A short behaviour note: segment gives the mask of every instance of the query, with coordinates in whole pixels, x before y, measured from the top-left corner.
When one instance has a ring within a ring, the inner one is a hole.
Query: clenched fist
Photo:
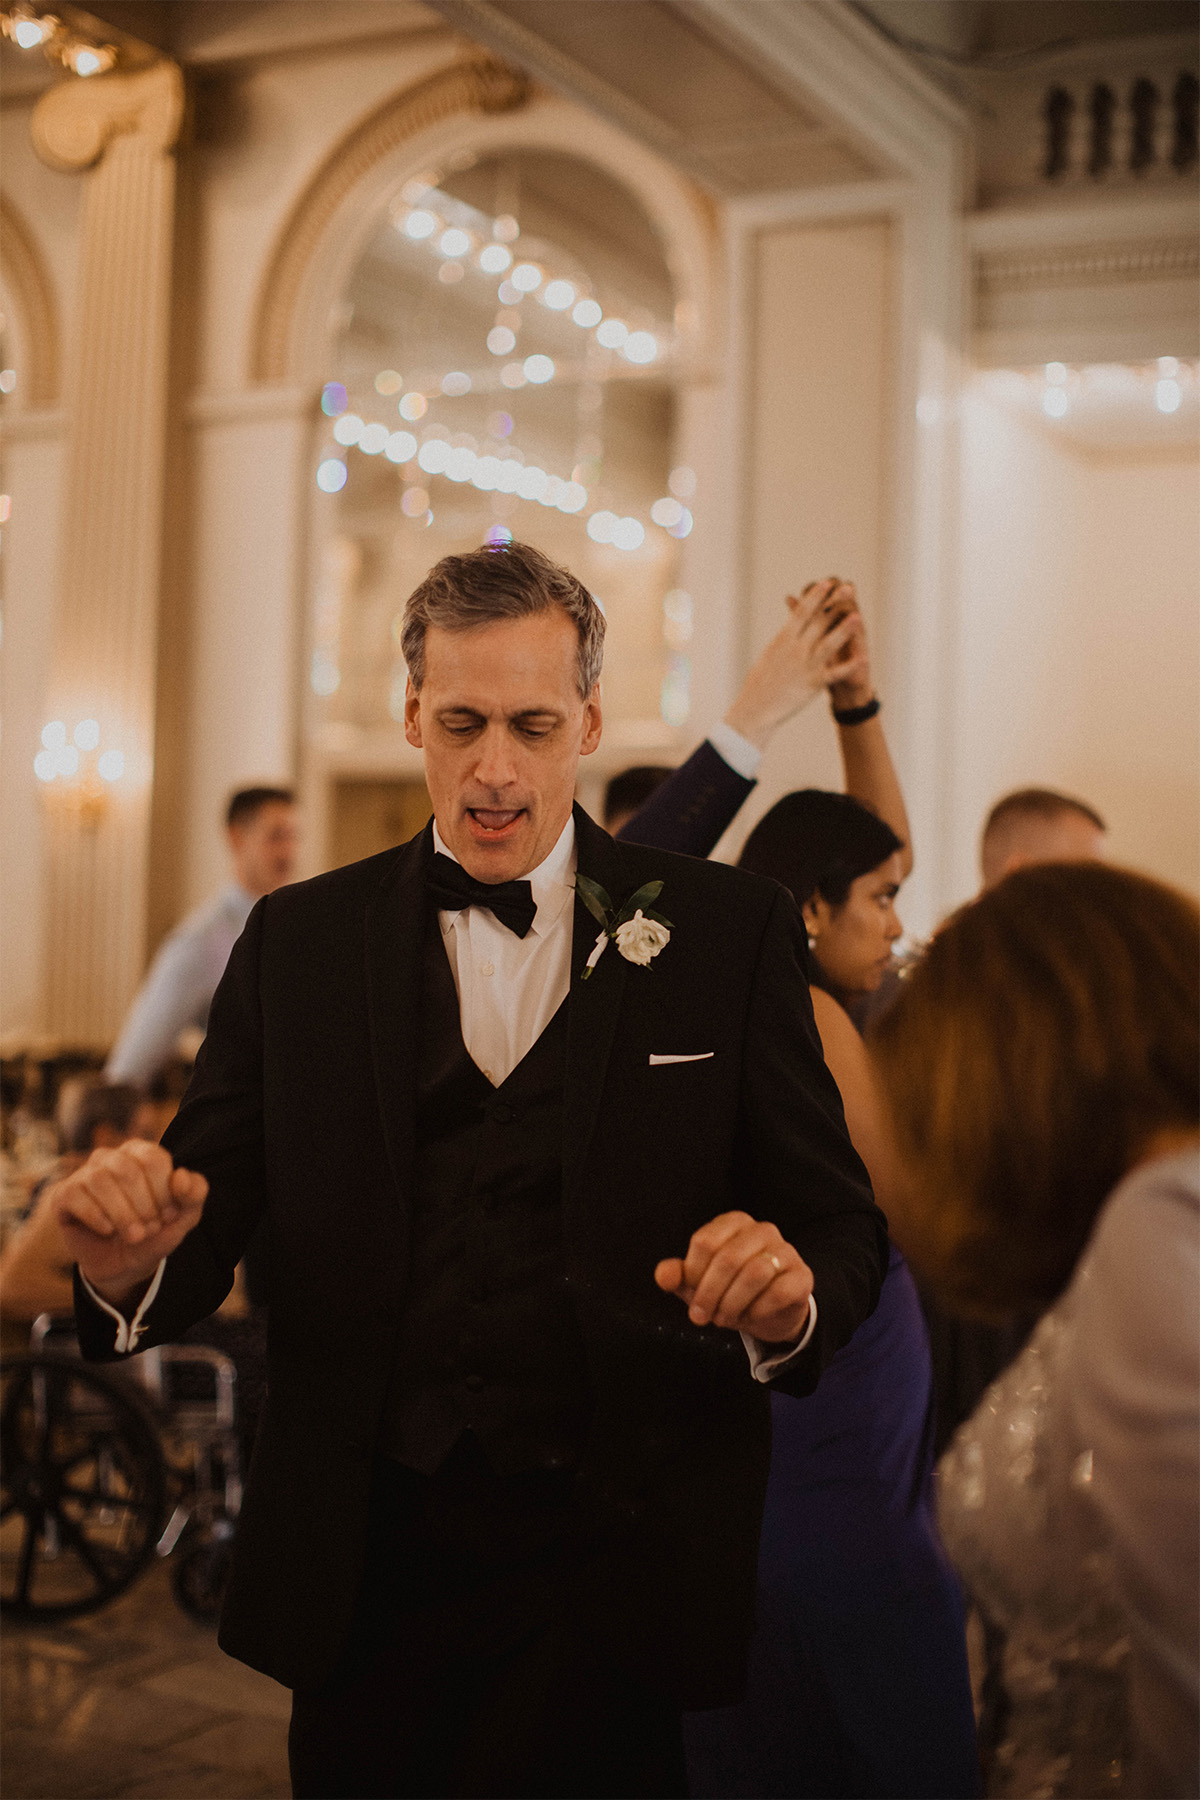
[[[83,1275],[103,1297],[118,1306],[152,1277],[160,1260],[172,1252],[199,1220],[209,1189],[204,1176],[174,1166],[170,1155],[162,1146],[132,1139],[117,1148],[96,1150],[78,1170],[58,1184],[52,1199],[68,1249]]]
[[[742,1331],[762,1341],[786,1343],[800,1337],[805,1330],[813,1287],[813,1272],[773,1224],[756,1221],[743,1212],[732,1212],[716,1217],[692,1235],[685,1259],[665,1258],[655,1268],[655,1281],[664,1291],[675,1293],[688,1305],[690,1321]]]

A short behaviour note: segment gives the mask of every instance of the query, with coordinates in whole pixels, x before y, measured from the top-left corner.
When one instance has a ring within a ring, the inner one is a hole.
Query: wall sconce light
[[[27,0],[16,0],[16,4],[0,7],[0,31],[22,50],[40,49],[52,60],[79,76],[86,77],[107,71],[117,63],[119,51],[115,44],[96,41],[70,28],[54,13],[40,11]]]
[[[125,755],[120,749],[100,749],[100,726],[93,717],[78,722],[69,738],[66,726],[61,720],[50,721],[41,732],[42,748],[34,758],[34,773],[44,786],[50,802],[77,818],[81,824],[94,829],[99,824],[108,807],[111,788],[125,776]]]

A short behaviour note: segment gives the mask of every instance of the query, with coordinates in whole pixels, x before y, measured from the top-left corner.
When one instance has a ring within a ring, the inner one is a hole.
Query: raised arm
[[[657,791],[617,835],[625,840],[700,857],[709,855],[753,788],[762,752],[779,726],[807,706],[848,664],[849,651],[861,623],[854,606],[835,602],[836,578],[807,586],[800,598],[788,597],[790,617],[754,663],[721,725]]]
[[[901,861],[902,875],[906,878],[913,865],[911,831],[901,787],[891,758],[878,707],[866,719],[852,716],[871,708],[876,698],[865,629],[852,583],[837,581],[828,603],[841,617],[841,628],[847,631],[847,650],[836,677],[829,686],[847,793],[881,817],[902,841]]]

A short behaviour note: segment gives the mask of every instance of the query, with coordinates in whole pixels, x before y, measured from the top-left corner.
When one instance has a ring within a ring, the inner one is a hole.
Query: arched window
[[[531,148],[465,160],[407,181],[355,264],[343,289],[323,404],[325,419],[313,473],[322,514],[309,673],[317,725],[375,729],[401,719],[405,676],[398,640],[404,599],[431,565],[449,553],[519,537],[571,567],[598,597],[610,621],[603,694],[612,736],[632,750],[671,744],[687,719],[691,604],[677,584],[681,540],[692,531],[695,477],[674,461],[677,351],[673,284],[656,231],[631,193],[581,157]]]

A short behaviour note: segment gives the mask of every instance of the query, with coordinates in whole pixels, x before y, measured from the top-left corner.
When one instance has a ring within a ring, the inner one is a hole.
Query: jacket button
[[[464,1384],[469,1391],[476,1393],[482,1391],[485,1385],[484,1378],[475,1372],[466,1376]]]

